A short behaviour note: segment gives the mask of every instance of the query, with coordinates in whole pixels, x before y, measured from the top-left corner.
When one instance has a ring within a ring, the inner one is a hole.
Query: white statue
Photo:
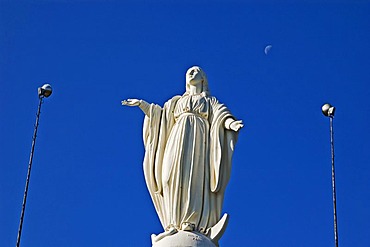
[[[186,76],[186,92],[180,96],[175,96],[166,102],[163,108],[155,104],[150,104],[143,100],[129,99],[122,101],[122,105],[137,106],[145,113],[143,136],[145,148],[144,169],[145,180],[156,210],[165,232],[156,236],[152,236],[153,244],[164,238],[175,234],[180,231],[184,231],[200,233],[213,239],[216,244],[220,236],[216,236],[219,232],[223,233],[227,219],[227,215],[223,216],[222,224],[218,224],[217,230],[212,230],[220,220],[225,189],[230,177],[232,155],[237,138],[238,131],[243,127],[242,121],[235,118],[224,104],[219,103],[215,97],[211,96],[208,87],[208,82],[205,74],[201,68],[195,66],[188,69]]]

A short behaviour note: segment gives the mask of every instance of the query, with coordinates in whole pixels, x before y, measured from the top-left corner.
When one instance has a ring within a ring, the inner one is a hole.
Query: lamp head
[[[38,94],[40,98],[43,97],[49,97],[52,93],[52,89],[50,84],[44,84],[43,86],[38,88]]]
[[[323,105],[322,108],[322,112],[325,116],[330,117],[334,117],[335,109],[336,108],[328,103],[327,103]]]

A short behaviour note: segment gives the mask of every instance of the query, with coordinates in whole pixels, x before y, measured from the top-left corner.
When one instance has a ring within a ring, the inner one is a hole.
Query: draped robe
[[[230,177],[232,156],[235,143],[237,139],[237,132],[225,129],[224,123],[227,118],[234,118],[226,107],[214,97],[201,95],[190,95],[186,93],[182,96],[176,96],[166,102],[163,108],[154,104],[150,104],[150,109],[144,120],[143,135],[145,150],[145,155],[143,164],[145,180],[154,205],[164,230],[171,228],[181,229],[183,223],[194,225],[194,230],[205,233],[210,228],[216,224],[220,218],[225,189]]]

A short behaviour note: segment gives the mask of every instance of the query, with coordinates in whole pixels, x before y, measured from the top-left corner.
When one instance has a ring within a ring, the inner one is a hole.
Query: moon
[[[267,55],[271,49],[272,47],[272,45],[267,45],[264,50],[265,55]]]

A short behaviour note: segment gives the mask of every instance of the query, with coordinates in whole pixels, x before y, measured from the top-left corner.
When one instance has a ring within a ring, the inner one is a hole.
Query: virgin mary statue
[[[220,219],[225,189],[230,177],[231,161],[239,129],[243,127],[242,121],[238,120],[232,115],[227,107],[210,94],[206,75],[200,67],[194,66],[187,70],[186,77],[186,92],[182,95],[172,97],[161,107],[155,104],[150,104],[143,100],[135,99],[129,99],[122,101],[122,105],[133,106],[138,106],[145,114],[143,130],[143,135],[145,150],[145,155],[143,164],[146,183],[161,223],[165,231],[162,235],[171,235],[181,230],[198,232],[207,235],[209,231]]]

